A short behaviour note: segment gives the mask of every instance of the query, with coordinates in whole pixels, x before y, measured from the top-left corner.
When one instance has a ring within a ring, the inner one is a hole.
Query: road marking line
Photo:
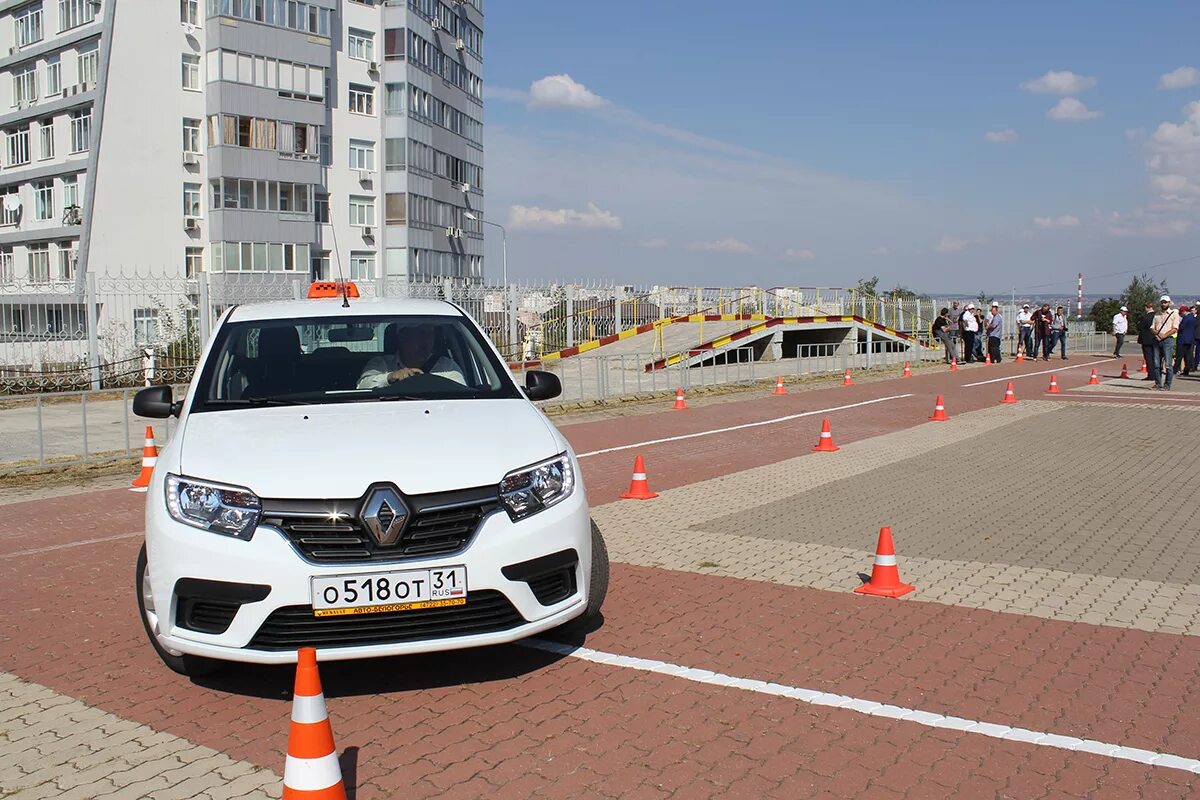
[[[857,698],[759,680],[732,676],[703,669],[686,667],[661,661],[621,655],[539,639],[526,639],[521,642],[524,646],[591,662],[677,677],[699,683],[793,699],[813,705],[844,709],[864,714],[917,723],[928,727],[980,734],[994,738],[1093,754],[1155,766],[1182,770],[1200,774],[1200,760],[1092,740],[945,715]]]
[[[50,552],[69,548],[142,536],[143,532],[136,532],[79,541],[14,552],[0,555],[0,560]]]
[[[632,444],[591,451],[576,455],[577,459],[642,447],[734,431],[753,427],[773,424],[811,416],[830,413],[884,402],[912,397],[910,392],[851,404],[804,412],[776,418],[717,429],[645,441]]]
[[[1080,368],[1114,362],[1110,357],[1105,359],[1083,363],[1057,369],[1050,369],[1038,372],[1018,374],[1013,376],[994,379],[967,384],[963,384],[961,388],[969,388],[989,384],[1016,380],[1029,377],[1067,371]]]

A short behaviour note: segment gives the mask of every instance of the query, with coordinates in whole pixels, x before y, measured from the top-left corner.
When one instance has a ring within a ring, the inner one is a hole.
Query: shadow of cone
[[[1018,401],[1015,395],[1012,382],[1008,382],[1004,397],[1001,402],[1001,404],[1016,404]]]
[[[346,793],[318,672],[315,649],[306,647],[299,649],[290,729],[283,781],[283,800],[346,800]]]
[[[890,527],[885,526],[880,529],[875,559],[870,580],[853,591],[856,593],[888,597],[899,597],[915,590],[915,586],[904,584],[900,581],[894,545]]]
[[[619,497],[623,499],[647,500],[655,498],[659,495],[649,490],[644,460],[642,456],[638,455],[635,460],[631,482],[629,489]]]
[[[822,423],[818,444],[812,448],[814,452],[835,452],[840,449],[834,443],[832,437],[830,424],[828,419],[824,419]]]
[[[685,401],[683,389],[678,387],[674,404],[671,410],[686,410],[687,406]]]
[[[1048,390],[1047,388],[1047,393],[1052,394],[1057,394],[1061,393],[1056,380],[1056,376],[1052,375],[1050,380],[1050,384]]]
[[[148,425],[146,429],[141,470],[139,476],[131,483],[130,491],[145,493],[148,489],[153,471],[157,461],[158,452],[155,443],[152,427]]]
[[[1097,370],[1093,369],[1089,378],[1088,385],[1100,385],[1101,381],[1098,379]]]

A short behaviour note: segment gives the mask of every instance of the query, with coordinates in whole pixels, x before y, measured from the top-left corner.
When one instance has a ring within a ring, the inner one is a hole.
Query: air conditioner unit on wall
[[[458,38],[456,41],[455,46],[457,50],[461,51],[465,49],[465,42],[463,38]]]
[[[375,73],[379,71],[379,67],[378,62],[372,61],[368,63],[367,69],[369,73]]]
[[[369,238],[373,237],[373,230],[371,226],[362,226],[362,236],[365,238]]]
[[[182,160],[184,165],[199,165],[199,156],[197,153],[184,151]]]
[[[372,174],[370,170],[360,169],[358,172],[358,178],[361,183],[370,183],[372,180]]]
[[[184,218],[184,229],[188,231],[194,231],[199,230],[199,220],[195,217],[189,217]]]

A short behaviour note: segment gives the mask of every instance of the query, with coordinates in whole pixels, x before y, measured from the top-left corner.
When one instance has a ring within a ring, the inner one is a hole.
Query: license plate
[[[467,604],[466,566],[454,566],[428,569],[335,576],[312,577],[311,582],[312,603],[315,617],[391,612],[462,605]]]

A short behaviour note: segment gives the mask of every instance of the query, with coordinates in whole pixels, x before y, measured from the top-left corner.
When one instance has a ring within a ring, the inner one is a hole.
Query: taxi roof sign
[[[344,297],[351,298],[359,298],[360,294],[354,281],[316,281],[311,284],[307,293],[307,299],[334,298]]]

